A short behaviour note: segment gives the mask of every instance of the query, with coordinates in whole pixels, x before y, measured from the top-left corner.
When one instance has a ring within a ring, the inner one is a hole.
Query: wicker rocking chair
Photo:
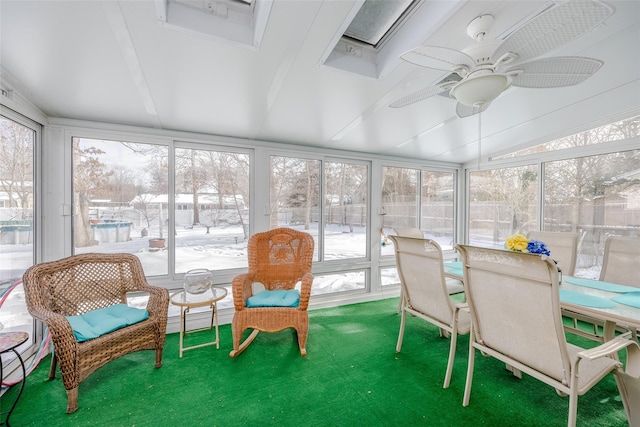
[[[43,322],[49,329],[54,347],[49,379],[55,378],[56,365],[59,361],[64,386],[67,391],[68,402],[67,413],[74,413],[78,408],[78,385],[99,368],[118,357],[141,350],[156,350],[155,368],[162,366],[162,353],[166,335],[168,293],[167,289],[151,286],[147,283],[140,261],[136,256],[129,254],[82,254],[51,262],[34,265],[25,272],[23,279],[27,309],[34,318]],[[90,340],[78,342],[66,316],[77,316],[95,310],[126,303],[128,292],[149,294],[147,309],[149,316],[146,320],[124,327]]]
[[[313,278],[311,273],[314,248],[314,240],[310,234],[287,228],[278,228],[269,231],[255,234],[250,237],[248,244],[248,273],[236,276],[232,282],[232,287],[235,311],[232,323],[233,349],[230,353],[230,357],[234,357],[242,352],[256,337],[259,331],[275,332],[288,328],[296,329],[301,356],[306,356],[306,344],[308,332],[308,306]],[[260,283],[264,288],[262,295],[275,291],[293,291],[298,282],[301,282],[299,302],[285,306],[274,304],[252,306],[250,298],[255,296],[254,284]],[[241,344],[243,332],[250,328],[254,330]]]

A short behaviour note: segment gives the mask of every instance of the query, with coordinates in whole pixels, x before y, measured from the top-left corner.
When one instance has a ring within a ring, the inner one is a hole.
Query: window
[[[314,259],[318,260],[318,242],[320,219],[320,161],[316,160],[279,156],[271,156],[270,201],[270,228],[274,228],[284,226],[305,231],[313,235],[315,240]]]
[[[589,278],[598,278],[602,263],[604,244],[608,236],[640,236],[640,150],[629,151],[564,160],[545,163],[544,172],[544,211],[543,230],[548,231],[570,231],[580,233],[576,271],[576,275]],[[637,128],[632,132],[639,132]]]
[[[146,274],[150,276],[168,274],[168,255],[166,250],[168,238],[168,147],[159,145],[81,138],[73,138],[73,233],[74,253],[98,252],[103,253],[123,252],[136,254],[140,259]]]
[[[469,178],[469,201],[468,240],[471,245],[502,248],[506,237],[514,233],[526,234],[529,230],[535,230],[537,226],[538,210],[538,175],[536,165],[524,166],[471,172]]]
[[[622,120],[596,128],[558,139],[512,153],[495,157],[494,159],[508,158],[528,155],[532,154],[586,146],[619,140],[623,140],[637,137],[640,133],[640,116],[636,116],[631,118]]]
[[[392,228],[420,228],[426,237],[437,241],[444,250],[453,249],[454,241],[455,217],[455,172],[450,172],[412,169],[394,167],[383,167],[383,184],[382,188],[383,218],[382,242],[381,255],[394,255],[388,240],[383,239],[385,235],[393,232]]]
[[[325,176],[324,195],[325,200],[324,209],[324,260],[366,257],[367,253],[368,186],[368,169],[367,165],[341,162],[326,161],[324,171]]]
[[[182,273],[195,268],[207,268],[214,270],[247,267],[247,240],[249,236],[249,208],[250,192],[249,183],[250,155],[243,153],[226,152],[213,150],[178,148],[175,152],[175,200],[179,202],[174,213],[175,219],[175,273]]]
[[[425,236],[438,242],[443,250],[453,249],[454,241],[455,207],[454,191],[455,181],[455,173],[451,172],[422,171],[421,207],[420,228],[425,231]]]
[[[345,272],[337,274],[314,275],[314,280],[312,288],[311,295],[319,295],[324,294],[350,291],[365,290],[366,288],[366,276],[364,271],[358,271],[354,272]]]
[[[383,228],[380,232],[382,236],[381,255],[393,255],[393,250],[390,243],[385,237],[386,234],[393,233],[393,227],[410,228],[419,227],[418,221],[419,179],[420,170],[396,167],[382,167],[382,174],[383,181],[382,190]]]
[[[0,331],[23,331],[29,333],[29,340],[19,348],[19,352],[28,354],[35,349],[36,335],[35,325],[26,308],[23,288],[20,281],[25,270],[35,262],[35,246],[36,230],[34,220],[36,198],[35,187],[35,154],[39,128],[36,124],[8,114],[0,117],[0,277]],[[7,360],[16,359],[12,352]]]

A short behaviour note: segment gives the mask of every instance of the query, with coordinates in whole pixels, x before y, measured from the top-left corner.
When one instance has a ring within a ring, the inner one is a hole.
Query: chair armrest
[[[606,342],[594,348],[578,352],[577,355],[580,359],[594,360],[599,358],[608,356],[616,353],[624,348],[635,344],[636,348],[638,345],[638,343],[624,337],[617,337],[614,339]]]
[[[311,293],[312,284],[314,279],[313,273],[305,273],[301,280],[301,284],[300,301],[298,308],[300,310],[307,310]]]
[[[145,291],[149,292],[149,296],[147,304],[147,309],[151,317],[152,316],[166,316],[168,311],[169,297],[169,293],[167,289],[162,287],[152,286],[149,285],[145,290]]]
[[[232,281],[232,291],[235,311],[240,311],[246,307],[246,301],[252,294],[253,274],[246,273],[235,276]]]
[[[55,346],[59,345],[63,342],[76,342],[75,336],[69,322],[64,315],[40,308],[41,309],[34,309],[30,310],[31,316],[39,320],[49,329]]]
[[[461,310],[465,310],[468,311],[468,306],[469,306],[467,302],[463,302],[461,303],[456,303],[454,306],[454,307],[457,311]]]

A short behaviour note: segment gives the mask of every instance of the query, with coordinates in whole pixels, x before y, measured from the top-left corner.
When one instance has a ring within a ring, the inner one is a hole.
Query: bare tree
[[[12,121],[2,119],[0,123],[0,134],[1,138],[0,151],[0,187],[7,195],[9,199],[9,207],[18,207],[22,209],[22,219],[26,219],[29,215],[33,200],[33,158],[34,132],[30,129]]]
[[[89,220],[89,209],[90,201],[100,189],[102,185],[113,173],[106,171],[105,164],[100,161],[99,157],[106,152],[92,146],[84,148],[81,148],[80,139],[74,137],[73,141],[74,177],[74,197],[75,201],[74,224],[74,238],[76,247],[92,246],[98,243],[91,237],[91,228]]]

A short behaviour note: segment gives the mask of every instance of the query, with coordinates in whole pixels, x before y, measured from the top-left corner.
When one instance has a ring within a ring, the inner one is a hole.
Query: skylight
[[[431,32],[455,13],[465,3],[456,1],[390,0],[358,0],[353,3],[351,11],[346,15],[342,25],[335,34],[320,60],[323,65],[374,79],[382,78],[400,63],[398,55],[422,43]]]
[[[390,31],[393,27],[399,24],[407,13],[417,2],[416,0],[366,0],[345,32],[344,36],[367,44],[376,47]]]
[[[156,0],[156,10],[159,22],[162,26],[176,30],[194,32],[229,41],[253,48],[259,48],[262,40],[273,1],[269,0],[258,1],[248,0]]]

